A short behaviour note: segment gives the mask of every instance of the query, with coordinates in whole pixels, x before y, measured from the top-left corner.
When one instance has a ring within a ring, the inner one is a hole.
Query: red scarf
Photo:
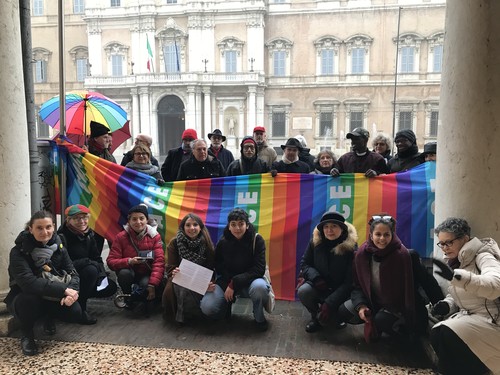
[[[411,260],[409,253],[395,233],[393,238],[387,247],[381,250],[377,248],[371,239],[362,244],[356,254],[354,262],[354,280],[361,288],[364,294],[369,299],[376,312],[381,308],[385,308],[394,313],[401,313],[405,316],[406,322],[412,325],[414,321],[415,309],[414,291],[413,274]],[[371,285],[371,262],[380,262],[379,270],[380,278],[380,287],[384,294],[376,297],[381,306],[373,306],[372,290]]]

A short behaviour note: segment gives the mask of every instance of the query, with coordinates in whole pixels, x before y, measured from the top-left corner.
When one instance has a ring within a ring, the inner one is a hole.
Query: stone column
[[[102,58],[102,48],[89,48],[88,51],[89,55],[88,60],[89,64],[91,64],[91,74],[94,76],[99,76],[103,74]],[[88,46],[102,46],[102,37],[100,25],[100,20],[92,20],[88,25]]]
[[[500,154],[498,150],[500,142],[500,73],[499,69],[500,63],[500,3],[496,1],[477,0],[447,2],[445,30],[446,29],[440,103],[440,121],[438,133],[438,147],[436,193],[436,225],[449,216],[465,217],[469,222],[473,231],[472,235],[480,237],[492,237],[499,241],[500,237],[499,213],[500,209],[500,174],[498,168],[500,164]]]
[[[212,113],[211,108],[211,101],[212,103],[211,95],[211,91],[210,87],[203,87],[202,89],[204,96],[204,124],[205,130],[207,133],[212,131],[213,129],[211,119],[212,119],[211,114]]]
[[[136,88],[132,88],[131,90],[132,104],[132,136],[133,138],[137,136],[137,134],[141,133],[140,128],[141,128],[140,121],[140,111],[139,104],[138,89]]]
[[[2,162],[0,166],[0,177],[4,183],[0,184],[0,237],[3,245],[0,254],[0,301],[4,299],[9,289],[8,282],[8,266],[10,250],[16,237],[30,217],[31,211],[28,140],[21,43],[19,1],[15,0],[5,0],[0,2],[0,49],[6,53],[0,53],[0,92],[4,93],[3,97],[2,114],[0,118],[0,155],[2,155]],[[6,335],[8,320],[0,319],[0,335]],[[4,303],[0,302],[0,312],[4,312]],[[12,127],[15,123],[15,131]]]
[[[196,98],[196,90],[194,86],[188,86],[187,90],[188,96],[188,100],[185,120],[186,126],[186,128],[190,128],[198,130],[196,127],[195,115],[196,107],[196,102],[195,104]],[[198,137],[202,137],[202,133],[198,133]]]
[[[140,133],[151,134],[151,130],[150,113],[151,115],[150,106],[150,100],[149,89],[146,87],[139,88],[140,106],[140,114],[141,118],[140,125]]]
[[[248,129],[256,126],[256,87],[250,86],[252,87],[248,87],[247,100],[247,123],[245,127]],[[244,134],[249,134],[251,133],[245,132],[245,129],[242,130],[246,133]]]

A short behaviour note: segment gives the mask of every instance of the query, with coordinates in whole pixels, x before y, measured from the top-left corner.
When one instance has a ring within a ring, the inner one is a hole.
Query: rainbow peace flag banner
[[[417,250],[422,257],[429,257],[433,252],[434,196],[435,162],[427,162],[409,171],[370,179],[361,174],[344,174],[337,178],[324,175],[292,174],[279,174],[274,178],[267,174],[172,182],[160,187],[152,177],[99,158],[89,153],[78,153],[78,149],[59,146],[61,157],[66,158],[67,172],[67,205],[79,203],[88,206],[91,212],[90,226],[98,233],[112,240],[125,224],[128,208],[143,202],[149,207],[150,216],[157,220],[158,228],[166,243],[175,236],[180,221],[189,211],[198,214],[204,221],[215,244],[222,234],[227,221],[227,215],[235,207],[243,208],[249,213],[251,221],[266,241],[266,255],[277,299],[295,300],[295,287],[301,259],[311,237],[312,232],[324,212],[335,210],[341,213],[356,227],[359,237],[359,245],[367,238],[368,230],[367,222],[373,214],[385,212],[397,219],[397,233],[407,247]]]

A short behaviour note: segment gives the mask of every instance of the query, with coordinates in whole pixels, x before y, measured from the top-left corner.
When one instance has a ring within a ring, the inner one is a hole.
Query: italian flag
[[[153,61],[153,53],[150,45],[148,36],[146,34],[147,38],[147,47],[148,57],[147,64],[147,68],[149,72],[154,72]]]

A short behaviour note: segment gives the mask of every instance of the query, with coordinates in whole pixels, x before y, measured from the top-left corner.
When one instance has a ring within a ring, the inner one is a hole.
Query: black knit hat
[[[424,145],[424,154],[436,154],[437,152],[437,143],[435,142],[429,142]]]
[[[395,142],[398,138],[402,137],[405,138],[411,142],[411,144],[415,144],[416,142],[416,136],[414,132],[410,129],[404,129],[398,132],[397,132],[395,137],[394,140]]]
[[[342,229],[343,231],[347,231],[347,226],[345,223],[345,219],[340,213],[336,212],[328,212],[324,213],[321,219],[319,225],[318,223],[317,228],[321,233],[323,229],[323,226],[327,223],[333,223],[339,225]]]
[[[103,135],[108,134],[110,133],[110,129],[102,124],[92,120],[90,123],[91,132],[90,134],[90,138],[96,138]]]
[[[128,212],[128,216],[129,218],[132,214],[133,213],[141,213],[145,215],[146,219],[149,219],[148,212],[148,207],[144,204],[141,204],[131,207]]]

